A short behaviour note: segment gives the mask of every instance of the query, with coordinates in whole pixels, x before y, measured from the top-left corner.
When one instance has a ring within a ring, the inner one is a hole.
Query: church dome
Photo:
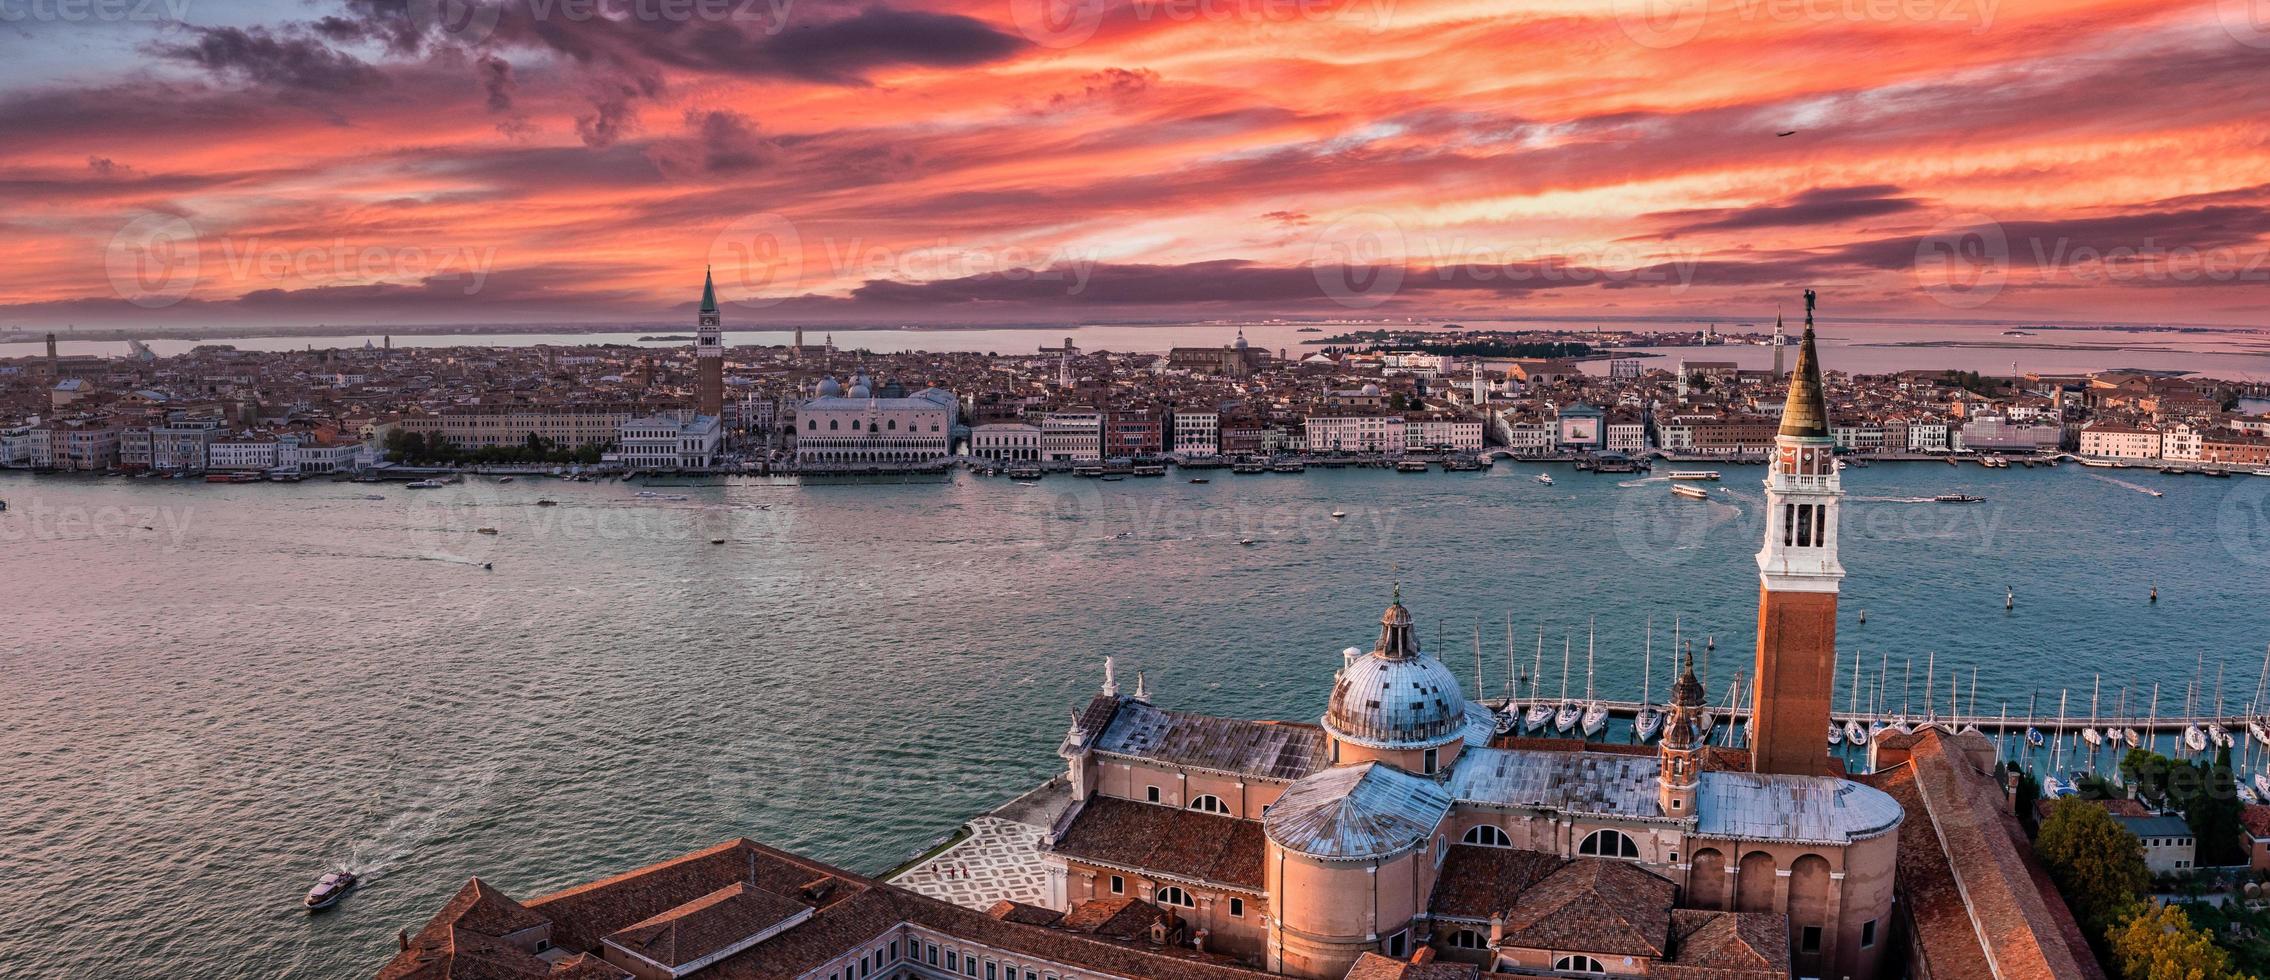
[[[1244,350],[1248,348],[1248,342],[1240,329],[1233,344],[1234,349],[1240,350]]]
[[[1365,384],[1362,389],[1362,394],[1369,396],[1376,396],[1381,394],[1382,390],[1378,384]]]
[[[843,393],[843,386],[831,376],[824,379],[817,388],[817,396],[822,397],[840,397]]]
[[[1466,718],[1466,705],[1459,680],[1444,663],[1418,650],[1410,614],[1398,599],[1382,615],[1380,640],[1371,653],[1354,659],[1339,672],[1323,725],[1340,739],[1375,748],[1417,748],[1440,745],[1462,736]]]

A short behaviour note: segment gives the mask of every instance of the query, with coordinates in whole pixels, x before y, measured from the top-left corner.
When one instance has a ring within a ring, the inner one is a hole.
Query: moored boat
[[[2253,778],[2252,782],[2257,791],[2263,798],[2270,799],[2270,774],[2257,773]]]
[[[2044,735],[2038,728],[2029,726],[2025,731],[2024,739],[2030,747],[2038,748],[2043,746],[2046,740]]]
[[[1842,745],[1844,740],[1842,728],[1832,720],[1827,727],[1827,744],[1832,748]]]
[[[1524,714],[1523,725],[1525,731],[1534,732],[1541,730],[1551,722],[1555,713],[1553,707],[1547,704],[1540,702],[1529,707]]]
[[[1634,732],[1638,741],[1644,744],[1653,740],[1661,731],[1664,719],[1662,711],[1651,704],[1640,708],[1635,717],[1634,724]]]
[[[2123,729],[2123,740],[2129,748],[2134,748],[2140,747],[2141,743],[2140,735],[2136,729],[2131,727]]]
[[[1553,724],[1556,731],[1563,734],[1569,733],[1581,719],[1583,711],[1576,702],[1570,701],[1560,705],[1555,714]]]
[[[2182,738],[2185,745],[2191,752],[2204,752],[2208,746],[2208,741],[2205,732],[2196,725],[2189,725],[2183,731]]]
[[[1865,746],[1868,742],[1870,733],[1860,725],[1857,720],[1848,720],[1844,725],[1844,737],[1845,741],[1856,747]]]
[[[1595,701],[1586,706],[1583,713],[1581,727],[1585,736],[1592,737],[1599,735],[1604,728],[1609,717],[1609,711],[1603,703]]]
[[[2096,728],[2084,728],[2079,732],[2083,740],[2093,747],[2100,747],[2102,743],[2102,736]]]
[[[2261,719],[2250,719],[2246,726],[2249,733],[2257,743],[2270,747],[2270,729],[2266,729]]]

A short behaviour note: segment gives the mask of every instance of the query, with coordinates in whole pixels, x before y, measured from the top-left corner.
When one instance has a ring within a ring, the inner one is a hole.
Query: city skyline
[[[2253,78],[2270,58],[2270,35],[2231,4],[1943,2],[1888,12],[1852,5],[1665,6],[1657,12],[1376,0],[1325,4],[804,4],[384,3],[183,5],[139,9],[119,18],[19,17],[0,30],[0,52],[32,69],[0,87],[11,218],[0,234],[12,271],[0,321],[21,326],[674,320],[690,311],[684,270],[717,263],[721,298],[747,321],[943,323],[1242,316],[1679,315],[1693,310],[1766,309],[1798,284],[1833,285],[1849,315],[2260,323],[2270,165],[2246,121],[2270,110]]]

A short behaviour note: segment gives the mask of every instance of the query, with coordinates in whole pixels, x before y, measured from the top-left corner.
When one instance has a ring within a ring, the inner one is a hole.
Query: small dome
[[[1240,329],[1237,334],[1233,347],[1239,350],[1243,350],[1248,348],[1248,342]]]
[[[870,397],[871,391],[868,385],[862,384],[856,384],[848,391],[848,397],[856,399],[862,399]]]
[[[1363,394],[1369,396],[1376,396],[1381,394],[1382,390],[1378,384],[1366,384],[1362,390]]]
[[[831,376],[824,379],[817,388],[817,396],[822,397],[840,397],[843,393],[843,386]]]

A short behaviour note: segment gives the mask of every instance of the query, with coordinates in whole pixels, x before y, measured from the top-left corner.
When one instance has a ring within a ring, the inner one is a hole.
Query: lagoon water
[[[1684,502],[1661,479],[1592,475],[1506,462],[1483,475],[1368,471],[1104,482],[1052,478],[1033,488],[961,475],[948,484],[808,487],[738,480],[671,490],[686,501],[640,499],[619,483],[472,482],[435,491],[325,483],[235,486],[134,479],[0,478],[0,637],[0,961],[16,976],[365,976],[471,874],[525,898],[741,834],[877,873],[1053,771],[1067,712],[1098,684],[1104,655],[1145,674],[1160,706],[1244,716],[1311,719],[1321,712],[1341,647],[1369,643],[1391,583],[1400,580],[1426,640],[1471,678],[1478,631],[1488,692],[1504,687],[1509,619],[1516,674],[1529,673],[1543,630],[1548,694],[1558,692],[1563,637],[1572,637],[1581,693],[1585,624],[1597,622],[1599,694],[1637,696],[1645,625],[1653,618],[1657,694],[1664,689],[1671,628],[1717,640],[1706,680],[1719,700],[1754,643],[1759,468],[1727,467],[1722,500]],[[2133,707],[2159,682],[2162,713],[2180,708],[2197,663],[2231,706],[2251,701],[2270,632],[2270,478],[2165,477],[2154,472],[1881,464],[1847,472],[1841,652],[1921,713],[1926,654],[1985,709],[2069,690],[2078,716],[2101,672],[2107,711],[2124,684]],[[329,914],[302,914],[298,896],[334,862],[363,869],[368,884]],[[1956,490],[1988,497],[1974,506],[1920,502]]]

